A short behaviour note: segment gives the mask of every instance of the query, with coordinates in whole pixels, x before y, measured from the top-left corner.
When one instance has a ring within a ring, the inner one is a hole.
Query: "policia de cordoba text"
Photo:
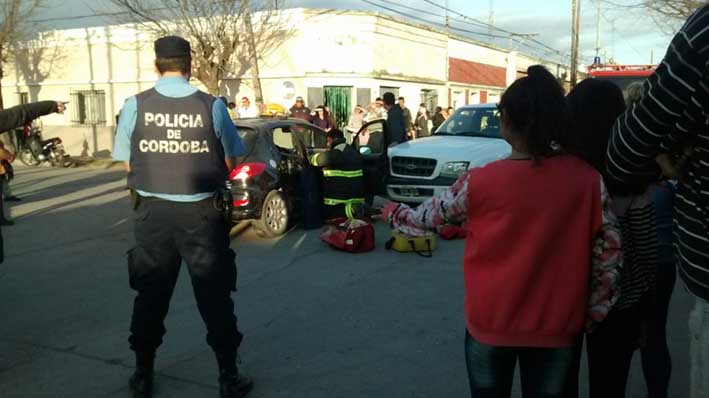
[[[161,128],[166,127],[166,140],[139,140],[138,149],[144,153],[148,152],[155,153],[208,153],[209,149],[207,141],[189,140],[182,141],[182,129],[187,128],[200,128],[205,127],[200,114],[167,114],[146,112],[144,118],[146,127],[152,126]]]

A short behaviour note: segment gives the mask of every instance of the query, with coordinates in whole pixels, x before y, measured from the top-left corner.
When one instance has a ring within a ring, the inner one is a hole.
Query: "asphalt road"
[[[240,327],[246,336],[241,352],[245,368],[257,380],[252,398],[301,397],[466,397],[468,392],[463,353],[463,288],[461,264],[463,241],[442,242],[432,259],[385,252],[386,226],[378,225],[378,250],[369,254],[353,255],[332,251],[319,241],[317,232],[296,229],[280,240],[263,240],[248,231],[233,242],[239,262],[239,291],[234,294]],[[134,293],[128,286],[125,253],[132,244],[132,219],[121,170],[18,168],[13,190],[24,200],[11,209],[17,225],[4,228],[7,261],[0,266],[0,396],[5,398],[28,397],[128,397],[127,380],[132,371],[133,357],[127,346],[129,320]],[[205,341],[205,328],[199,316],[184,268],[166,322],[168,333],[157,358],[156,397],[218,397],[215,360]],[[669,333],[675,362],[670,397],[688,397],[688,351],[687,320],[691,299],[678,284],[672,304]],[[629,397],[646,397],[641,371],[636,361],[631,374]]]

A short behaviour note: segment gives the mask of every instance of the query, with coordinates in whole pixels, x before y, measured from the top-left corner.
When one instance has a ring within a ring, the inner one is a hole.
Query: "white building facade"
[[[332,95],[349,98],[348,106],[367,105],[387,91],[406,98],[408,107],[415,113],[420,103],[425,103],[429,109],[478,103],[497,102],[504,89],[534,64],[544,64],[561,79],[569,73],[567,67],[494,47],[466,38],[450,35],[443,31],[376,13],[304,9],[286,10],[292,34],[283,44],[260,61],[260,78],[265,102],[279,104],[288,110],[297,96],[302,96],[311,108],[328,102]],[[154,69],[153,37],[128,24],[58,31],[36,48],[34,56],[18,57],[13,69],[11,64],[2,83],[2,93],[7,107],[28,101],[49,100],[69,101],[67,113],[42,118],[45,136],[60,136],[71,155],[107,157],[111,155],[116,116],[126,98],[151,87],[157,78]],[[242,76],[229,75],[222,81],[220,94],[235,102],[245,95],[253,100],[252,78],[248,69]]]

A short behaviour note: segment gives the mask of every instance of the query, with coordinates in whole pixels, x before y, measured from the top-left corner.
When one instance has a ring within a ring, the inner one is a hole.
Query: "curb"
[[[123,168],[123,162],[113,160],[113,159],[98,158],[86,157],[73,157],[72,155],[71,159],[75,163],[76,167],[86,167],[100,169],[106,169]]]

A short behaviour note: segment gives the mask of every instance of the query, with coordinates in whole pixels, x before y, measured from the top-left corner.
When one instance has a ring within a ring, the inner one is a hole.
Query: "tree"
[[[28,23],[37,10],[44,5],[45,0],[1,0],[0,5],[0,44],[0,84],[4,77],[5,71],[4,66],[13,59],[13,55],[12,50],[21,40],[25,38],[28,30]],[[4,103],[0,85],[0,109],[4,109]]]
[[[282,13],[277,12],[278,0],[110,0],[113,4],[126,11],[127,21],[134,23],[158,36],[173,34],[181,35],[191,42],[193,65],[192,75],[202,83],[212,95],[218,95],[221,81],[230,74],[239,79],[251,69],[257,104],[262,101],[258,64],[259,60],[280,46],[291,35]]]
[[[654,20],[659,25],[670,35],[674,35],[681,24],[686,20],[700,7],[707,4],[707,0],[633,0],[621,1],[599,0],[617,10],[622,12],[633,11],[641,9],[648,13]]]
[[[696,11],[700,7],[707,4],[707,1],[703,0],[643,0],[642,6],[656,15],[656,18],[670,19],[675,23],[679,23],[683,22]]]
[[[11,50],[14,55],[15,65],[19,73],[25,81],[34,83],[29,88],[29,100],[33,102],[38,100],[38,95],[41,88],[37,83],[41,83],[51,74],[52,70],[66,58],[63,48],[58,44],[59,38],[56,32],[39,32],[32,39],[20,41],[14,44]]]

